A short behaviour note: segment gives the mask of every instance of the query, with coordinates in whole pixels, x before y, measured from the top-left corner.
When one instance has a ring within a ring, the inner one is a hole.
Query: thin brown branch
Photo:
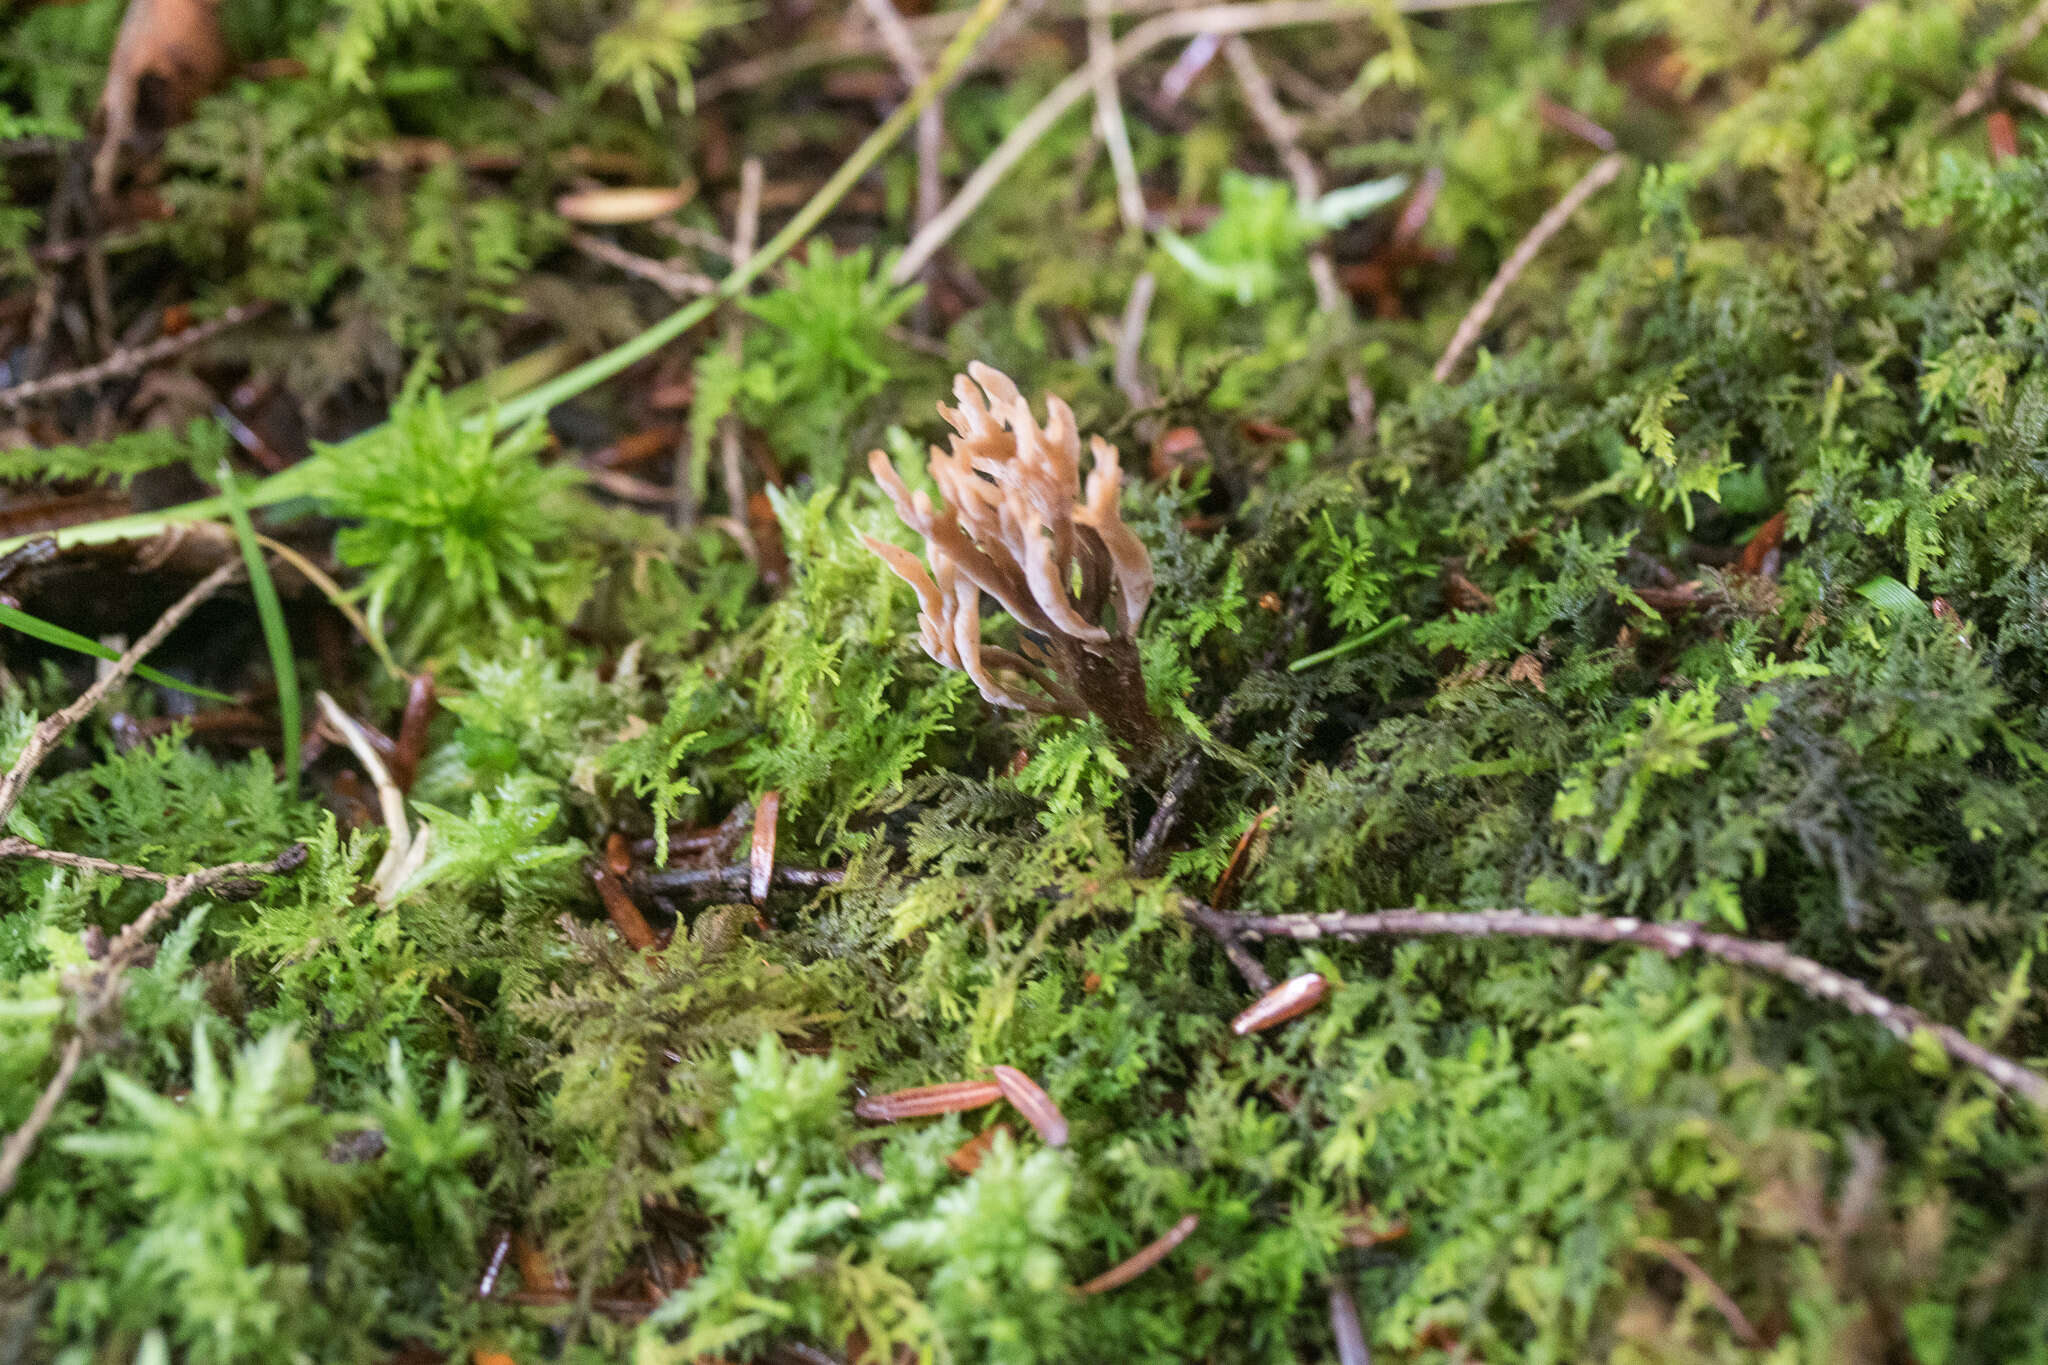
[[[1661,951],[1672,957],[1695,951],[1732,965],[1780,978],[1810,995],[1871,1019],[1899,1039],[1909,1041],[1921,1033],[1933,1039],[1950,1058],[1983,1074],[2008,1093],[2048,1109],[2048,1080],[2013,1060],[1977,1044],[1955,1028],[1932,1021],[1914,1009],[1892,1002],[1858,981],[1776,944],[1715,933],[1685,921],[1653,923],[1633,918],[1543,915],[1524,910],[1436,911],[1397,909],[1366,913],[1292,914],[1265,915],[1222,912],[1189,900],[1183,904],[1189,918],[1225,942],[1278,936],[1299,941],[1363,939],[1384,936],[1433,936],[1533,938],[1632,945]]]
[[[303,844],[293,844],[269,862],[232,862],[168,878],[162,895],[110,943],[104,955],[82,974],[66,983],[76,998],[74,1030],[59,1057],[58,1066],[24,1123],[0,1145],[0,1195],[12,1189],[20,1170],[74,1080],[98,1021],[118,1004],[124,972],[141,959],[149,935],[177,908],[195,894],[252,876],[282,875],[301,868],[309,855]]]
[[[0,781],[0,826],[12,814],[27,781],[72,727],[94,710],[107,695],[126,680],[146,656],[204,602],[244,570],[239,559],[221,565],[187,592],[86,691],[70,704],[40,721],[12,768]]]
[[[1116,182],[1119,210],[1127,232],[1142,233],[1145,227],[1146,209],[1118,89],[1114,38],[1111,24],[1112,0],[1088,0],[1088,67],[1097,107],[1098,121]]]
[[[0,858],[26,858],[80,871],[116,876],[128,879],[168,883],[169,875],[130,865],[91,856],[44,848],[18,836],[0,837]]]
[[[1159,398],[1143,380],[1141,349],[1150,308],[1156,292],[1156,278],[1150,270],[1140,273],[1134,281],[1119,324],[1112,371],[1114,383],[1134,408],[1141,409],[1153,406]]]
[[[1453,338],[1433,370],[1435,382],[1446,383],[1464,354],[1477,340],[1509,287],[1519,278],[1547,242],[1593,194],[1612,182],[1620,174],[1626,159],[1618,153],[1602,157],[1548,210],[1508,257],[1490,283],[1459,324]]]
[[[1349,1289],[1340,1282],[1332,1282],[1328,1294],[1329,1314],[1339,1365],[1371,1365],[1370,1351],[1354,1298]]]
[[[745,894],[752,884],[752,869],[749,863],[737,863],[725,867],[706,869],[657,869],[640,874],[635,883],[637,888],[649,893],[674,896],[711,897],[730,892]],[[810,869],[786,866],[775,866],[770,880],[772,888],[788,890],[810,890],[840,885],[845,873],[835,869]]]
[[[1765,1340],[1730,1294],[1701,1267],[1696,1260],[1675,1244],[1663,1239],[1650,1236],[1642,1236],[1637,1239],[1637,1246],[1658,1256],[1677,1269],[1704,1292],[1742,1345],[1755,1349],[1763,1349]]]
[[[1282,108],[1272,85],[1246,38],[1235,34],[1224,41],[1223,51],[1233,70],[1249,108],[1281,160],[1304,207],[1319,199],[1322,193],[1320,174],[1300,143],[1298,122]],[[1319,310],[1347,331],[1355,319],[1349,299],[1339,283],[1333,260],[1326,246],[1319,242],[1308,251],[1308,267]],[[1342,366],[1346,383],[1347,401],[1354,428],[1367,432],[1372,426],[1376,399],[1357,362],[1347,351]]]
[[[892,271],[892,283],[910,283],[1016,164],[1060,118],[1093,90],[1093,74],[1086,63],[1044,96],[1012,129],[978,169],[962,184],[943,212],[914,237]],[[1210,5],[1159,15],[1135,27],[1114,45],[1114,68],[1123,69],[1165,43],[1206,33],[1225,35],[1307,25],[1372,21],[1374,11],[1351,0],[1260,0],[1256,3]],[[1402,12],[1442,11],[1507,3],[1511,0],[1399,0],[1395,7]]]
[[[230,329],[260,316],[272,306],[266,301],[235,306],[217,318],[196,325],[142,347],[118,351],[93,365],[0,389],[0,404],[17,407],[40,399],[132,375],[159,362],[201,346]]]
[[[679,300],[717,292],[717,282],[707,276],[633,253],[605,238],[578,230],[570,234],[570,243],[582,254],[653,284],[672,298]]]
[[[1978,72],[1946,112],[1943,120],[1944,126],[1950,126],[1981,111],[1997,94],[2009,64],[2035,42],[2048,27],[2048,0],[2041,0],[2015,27],[1996,58]]]
[[[922,229],[941,208],[944,195],[940,164],[944,143],[943,93],[920,112],[913,137],[917,163],[916,199],[913,211],[913,231]],[[907,86],[915,90],[926,78],[930,67],[910,29],[891,0],[862,0],[863,6]],[[920,300],[921,310],[928,300]]]
[[[750,563],[760,564],[760,553],[749,524],[747,493],[742,465],[742,434],[737,414],[730,411],[719,419],[717,430],[720,444],[721,471],[735,534]],[[742,164],[739,199],[736,209],[733,239],[735,261],[744,263],[753,256],[757,240],[765,174],[760,158],[750,157]],[[723,344],[730,359],[737,365],[743,349],[742,325],[737,316],[728,312]]]

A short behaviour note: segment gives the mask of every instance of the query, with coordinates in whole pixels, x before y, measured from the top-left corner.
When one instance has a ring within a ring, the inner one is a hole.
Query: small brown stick
[[[94,365],[0,389],[0,404],[16,407],[60,393],[88,387],[136,373],[160,361],[187,352],[266,312],[272,305],[266,301],[234,306],[219,317],[141,347],[118,351]]]
[[[279,875],[301,868],[309,856],[303,844],[293,844],[269,862],[234,862],[168,878],[162,895],[110,943],[104,955],[74,982],[67,982],[77,997],[75,1030],[60,1056],[57,1069],[25,1121],[0,1147],[0,1195],[9,1192],[43,1128],[48,1124],[76,1074],[87,1046],[87,1037],[99,1017],[114,1007],[120,995],[122,974],[141,957],[147,936],[174,910],[196,893],[253,875]]]
[[[1371,1365],[1371,1355],[1354,1298],[1346,1286],[1333,1281],[1328,1294],[1330,1319],[1339,1365]]]
[[[10,771],[0,781],[0,827],[4,825],[18,803],[24,785],[69,730],[99,705],[112,690],[122,684],[149,653],[206,600],[244,571],[240,560],[230,560],[215,569],[169,608],[158,621],[73,702],[39,722]]]
[[[171,876],[139,867],[85,855],[44,848],[18,836],[0,837],[0,858],[27,858],[81,871],[116,876],[129,879],[167,883]]]
[[[1320,1003],[1327,996],[1328,982],[1321,974],[1312,972],[1293,977],[1268,990],[1232,1020],[1231,1030],[1235,1035],[1244,1036],[1274,1027],[1305,1012]]]
[[[1603,153],[1616,151],[1616,141],[1611,131],[1579,111],[1539,92],[1534,101],[1535,109],[1540,119],[1551,126],[1579,138]]]
[[[1507,291],[1544,246],[1591,196],[1617,178],[1625,164],[1625,158],[1616,152],[1602,157],[1545,213],[1504,262],[1484,291],[1460,322],[1451,341],[1432,372],[1437,383],[1446,383],[1467,350],[1475,343]]]
[[[1978,1071],[2010,1094],[2048,1109],[2048,1079],[1974,1042],[1955,1028],[1934,1022],[1916,1010],[1889,1000],[1857,981],[1776,944],[1715,933],[1687,921],[1649,922],[1630,917],[1552,916],[1516,909],[1469,911],[1389,910],[1367,913],[1261,915],[1223,912],[1189,901],[1183,904],[1188,917],[1221,939],[1283,937],[1298,941],[1362,939],[1381,936],[1434,936],[1534,938],[1631,945],[1657,950],[1674,957],[1692,950],[1736,966],[1774,976],[1815,997],[1871,1019],[1903,1042],[1924,1031],[1955,1061]]]
[[[1065,1146],[1069,1136],[1068,1122],[1048,1093],[1026,1074],[1014,1067],[998,1064],[991,1069],[1004,1097],[1032,1126],[1050,1147]]]
[[[862,1098],[855,1106],[855,1115],[868,1122],[891,1123],[910,1118],[931,1116],[980,1108],[1004,1098],[1003,1088],[995,1082],[965,1081],[906,1089]]]
[[[2048,117],[2048,90],[2016,78],[2008,77],[2003,86],[2006,95],[2044,117]]]
[[[718,420],[721,461],[721,470],[735,537],[750,563],[761,564],[760,549],[747,522],[748,500],[741,462],[742,435],[737,414],[729,411]],[[750,157],[742,164],[739,199],[736,209],[734,236],[734,260],[743,263],[750,260],[755,251],[764,181],[764,167],[759,158]],[[724,345],[728,357],[737,366],[742,354],[742,327],[736,316],[728,311]]]
[[[1191,1213],[1181,1219],[1165,1233],[1119,1264],[1077,1287],[1075,1292],[1082,1295],[1094,1295],[1121,1287],[1158,1264],[1187,1238],[1199,1224],[1199,1216]]]
[[[436,693],[435,680],[431,672],[422,672],[411,679],[393,752],[391,766],[393,779],[402,791],[410,791],[426,753],[429,725],[436,709]]]
[[[708,869],[654,869],[640,875],[640,885],[649,893],[703,897],[717,896],[726,892],[742,893],[750,891],[753,878],[752,865],[748,863]],[[844,879],[844,872],[836,869],[810,869],[778,865],[773,869],[771,886],[775,889],[806,890],[839,885]]]
[[[1729,1293],[1704,1270],[1691,1256],[1670,1241],[1650,1236],[1639,1236],[1636,1243],[1639,1248],[1652,1252],[1673,1266],[1704,1291],[1738,1340],[1750,1349],[1762,1349],[1766,1344],[1761,1335]]]
[[[922,229],[939,210],[944,196],[940,162],[944,145],[943,93],[920,112],[914,133],[917,173],[916,201],[913,210],[913,231]],[[863,6],[906,85],[914,90],[929,74],[927,62],[909,28],[891,0],[862,0]]]
[[[596,861],[586,866],[586,871],[597,891],[609,918],[627,944],[635,950],[644,951],[656,948],[660,941],[619,880],[607,866]]]
[[[1141,409],[1153,406],[1159,400],[1141,375],[1141,348],[1150,308],[1156,292],[1156,276],[1149,270],[1140,273],[1134,281],[1119,323],[1112,373],[1116,386],[1133,408]]]
[[[1098,124],[1107,150],[1117,188],[1118,207],[1127,232],[1142,233],[1146,222],[1146,208],[1119,94],[1111,22],[1112,0],[1088,0],[1088,67],[1096,103]]]
[[[1224,40],[1223,51],[1234,72],[1247,105],[1287,171],[1304,208],[1320,198],[1322,191],[1320,174],[1300,144],[1298,122],[1282,108],[1273,87],[1246,38],[1234,35]],[[1319,242],[1308,251],[1308,268],[1320,312],[1347,329],[1354,320],[1351,302],[1338,280],[1333,260],[1326,246]],[[1363,432],[1371,428],[1376,399],[1354,358],[1347,353],[1343,360],[1348,405],[1354,428]]]
[[[1998,56],[1978,73],[1945,113],[1943,127],[1951,126],[1983,109],[1997,93],[2009,64],[2035,42],[2048,27],[2048,0],[2042,0],[2015,28]]]
[[[964,181],[944,210],[916,234],[891,272],[891,282],[900,285],[914,280],[935,253],[946,243],[1009,171],[1061,117],[1093,90],[1093,76],[1086,65],[1057,84],[1014,126],[988,158]],[[1224,35],[1314,24],[1369,21],[1373,12],[1350,0],[1259,0],[1255,3],[1209,5],[1157,15],[1129,31],[1113,48],[1113,64],[1119,71],[1165,43],[1206,33]],[[1509,2],[1505,0],[1397,0],[1396,8],[1403,12],[1448,10]]]
[[[636,254],[607,239],[588,232],[578,231],[570,233],[569,242],[582,254],[653,284],[673,299],[679,300],[717,292],[718,283],[710,277]]]

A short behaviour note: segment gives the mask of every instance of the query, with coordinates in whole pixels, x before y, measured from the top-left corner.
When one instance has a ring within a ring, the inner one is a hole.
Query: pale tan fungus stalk
[[[1135,751],[1150,750],[1162,735],[1146,701],[1135,638],[1155,583],[1148,552],[1120,515],[1122,476],[1117,449],[1098,436],[1089,441],[1093,465],[1082,488],[1078,426],[1069,405],[1049,394],[1042,428],[1012,380],[978,361],[954,381],[958,408],[938,407],[953,430],[949,451],[932,446],[929,468],[940,502],[909,489],[881,450],[872,452],[868,463],[904,522],[923,537],[929,566],[902,548],[864,536],[864,542],[918,593],[920,641],[933,660],[969,675],[989,703],[1036,713],[1100,717],[1118,742]],[[985,591],[1014,619],[1026,637],[1021,652],[984,644],[979,606]]]

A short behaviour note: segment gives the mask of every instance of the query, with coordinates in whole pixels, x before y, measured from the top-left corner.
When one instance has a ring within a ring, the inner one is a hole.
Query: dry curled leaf
[[[217,85],[227,71],[229,61],[218,16],[218,0],[130,0],[112,52],[100,106],[104,118],[101,143],[93,162],[94,193],[103,199],[111,196],[120,147],[136,130],[139,118],[146,114],[151,122],[165,128],[182,120],[196,100]]]

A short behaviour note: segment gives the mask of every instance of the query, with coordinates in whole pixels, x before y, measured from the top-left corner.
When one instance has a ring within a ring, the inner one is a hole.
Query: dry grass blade
[[[1185,1216],[1164,1234],[1118,1265],[1077,1287],[1076,1292],[1083,1295],[1099,1294],[1122,1286],[1157,1265],[1189,1236],[1199,1224],[1199,1216],[1191,1213]]]
[[[1065,1146],[1069,1136],[1069,1127],[1066,1119],[1050,1096],[1031,1078],[1016,1068],[1000,1064],[991,1068],[1003,1096],[1033,1127],[1047,1144],[1054,1147]]]

